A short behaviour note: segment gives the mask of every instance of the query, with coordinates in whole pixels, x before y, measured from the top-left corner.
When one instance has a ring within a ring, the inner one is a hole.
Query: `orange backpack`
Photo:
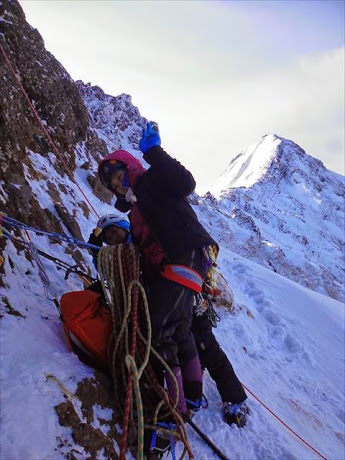
[[[60,302],[61,314],[65,333],[68,345],[71,351],[77,351],[82,350],[82,352],[96,359],[103,367],[107,367],[107,352],[108,344],[113,327],[111,313],[100,301],[100,294],[87,290],[83,291],[70,292],[63,295]]]

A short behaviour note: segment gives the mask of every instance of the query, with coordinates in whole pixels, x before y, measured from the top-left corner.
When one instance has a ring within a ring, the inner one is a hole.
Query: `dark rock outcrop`
[[[96,156],[107,152],[105,144],[89,128],[89,114],[76,85],[62,65],[45,49],[43,40],[39,32],[26,22],[24,12],[17,1],[3,0],[0,5],[0,42],[7,59],[1,51],[0,56],[0,209],[8,213],[12,217],[49,231],[63,231],[57,220],[47,215],[47,210],[40,207],[37,197],[29,184],[30,180],[44,179],[49,182],[49,172],[44,178],[37,169],[37,162],[40,158],[55,162],[53,166],[62,183],[68,172],[59,158],[54,161],[53,148],[25,97],[25,93],[31,102],[50,137],[73,174],[76,167],[76,147],[84,142],[89,156]],[[52,195],[52,203],[57,198]]]

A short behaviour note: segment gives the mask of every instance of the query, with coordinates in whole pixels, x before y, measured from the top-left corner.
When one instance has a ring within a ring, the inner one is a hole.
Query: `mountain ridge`
[[[291,140],[287,139],[276,134],[266,134],[254,144],[253,144],[234,157],[209,192],[218,198],[230,188],[234,188],[243,187],[248,188],[269,178],[270,180],[285,179],[294,172],[294,165],[298,169],[305,169],[301,166],[307,166],[311,171],[316,170],[323,170],[328,171],[332,174],[342,177],[341,175],[326,169],[321,161],[309,155],[297,144]],[[297,160],[300,166],[294,164]],[[294,159],[291,152],[295,155]],[[288,164],[291,160],[292,165]]]

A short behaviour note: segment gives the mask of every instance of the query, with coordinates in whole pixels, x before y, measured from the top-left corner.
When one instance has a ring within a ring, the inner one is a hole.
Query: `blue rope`
[[[94,249],[98,250],[101,247],[88,243],[84,242],[72,237],[66,235],[53,232],[48,232],[40,230],[22,223],[18,221],[7,216],[3,216],[2,219],[2,223],[9,225],[13,227],[22,229],[33,232],[39,235],[44,235],[62,241],[82,247],[87,248]]]

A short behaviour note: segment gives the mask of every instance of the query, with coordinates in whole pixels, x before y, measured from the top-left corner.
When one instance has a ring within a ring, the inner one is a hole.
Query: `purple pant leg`
[[[177,381],[178,385],[178,403],[177,407],[181,413],[185,413],[187,410],[183,387],[182,376],[180,367],[173,367],[172,371]],[[165,376],[169,394],[171,399],[175,401],[177,396],[176,391],[175,385],[172,376],[166,372]]]

